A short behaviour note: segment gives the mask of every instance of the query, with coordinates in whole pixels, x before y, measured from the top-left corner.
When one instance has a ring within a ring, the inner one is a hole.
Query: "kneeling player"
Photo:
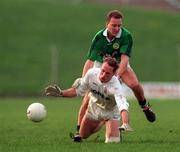
[[[128,112],[128,108],[129,104],[127,102],[126,98],[121,94],[122,90],[122,86],[120,84],[118,79],[115,75],[116,71],[118,67],[118,63],[111,57],[106,57],[103,64],[101,68],[94,68],[90,69],[77,85],[73,87],[66,90],[62,90],[56,86],[48,86],[45,90],[46,95],[49,96],[72,97],[79,95],[83,96],[88,90],[89,92],[88,96],[90,98],[86,112],[82,120],[81,126],[80,128],[78,141],[87,138],[92,134],[96,132],[105,124],[106,126],[106,138],[105,143],[114,142],[120,142],[119,129],[119,120],[121,115],[123,125],[127,127],[132,131],[132,129],[129,125]]]

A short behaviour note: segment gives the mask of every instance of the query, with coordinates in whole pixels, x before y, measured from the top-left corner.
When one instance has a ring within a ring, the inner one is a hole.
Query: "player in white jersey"
[[[118,78],[115,75],[118,65],[116,61],[112,57],[107,57],[104,61],[101,68],[93,68],[89,70],[81,80],[79,84],[74,87],[70,88],[66,90],[62,90],[56,86],[48,86],[45,90],[46,95],[49,96],[72,97],[80,95],[84,96],[88,90],[89,92],[89,98],[90,98],[89,102],[88,107],[82,121],[79,133],[82,139],[88,138],[92,134],[96,132],[105,124],[106,126],[106,138],[105,143],[114,142],[120,142],[119,122],[120,116],[124,115],[122,122],[130,128],[131,128],[128,123],[128,109],[129,105],[126,99],[122,94],[122,87],[119,82]]]

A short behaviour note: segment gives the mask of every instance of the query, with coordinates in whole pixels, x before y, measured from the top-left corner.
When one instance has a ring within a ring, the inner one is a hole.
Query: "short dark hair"
[[[114,18],[118,19],[123,18],[123,15],[120,11],[116,10],[112,10],[108,12],[106,18],[107,23],[108,22],[112,19],[110,18]]]
[[[109,66],[113,67],[113,72],[115,72],[119,67],[119,65],[115,58],[113,58],[110,56],[106,56],[103,61],[107,63]]]

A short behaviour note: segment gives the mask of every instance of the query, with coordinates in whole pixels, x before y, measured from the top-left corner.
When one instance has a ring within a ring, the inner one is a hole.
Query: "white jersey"
[[[114,75],[110,81],[106,83],[102,83],[99,78],[99,76],[101,69],[99,68],[91,68],[93,69],[89,69],[85,76],[82,79],[79,87],[76,88],[76,91],[77,95],[84,96],[84,94],[88,91],[90,91],[91,95],[91,102],[95,102],[100,108],[107,110],[113,110],[115,107],[116,106],[118,107],[120,111],[124,109],[128,110],[128,108],[129,104],[127,103],[126,99],[122,94],[122,87],[117,77],[115,76]]]

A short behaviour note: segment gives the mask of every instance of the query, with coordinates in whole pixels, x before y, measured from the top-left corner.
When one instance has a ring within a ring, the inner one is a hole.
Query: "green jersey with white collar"
[[[114,39],[110,41],[107,37],[107,29],[100,30],[95,36],[93,39],[90,49],[88,53],[88,57],[87,58],[93,61],[97,61],[102,63],[103,62],[103,58],[105,55],[109,55],[114,56],[119,63],[121,54],[125,54],[130,57],[133,43],[132,35],[131,34],[127,29],[123,28],[121,28],[118,34]]]

